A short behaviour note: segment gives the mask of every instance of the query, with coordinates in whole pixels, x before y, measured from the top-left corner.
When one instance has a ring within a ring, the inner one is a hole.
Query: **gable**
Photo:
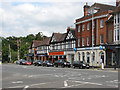
[[[54,36],[53,35],[51,42],[55,42],[56,40]]]
[[[66,38],[68,40],[69,39],[73,39],[74,37],[72,33],[71,32],[70,30]]]

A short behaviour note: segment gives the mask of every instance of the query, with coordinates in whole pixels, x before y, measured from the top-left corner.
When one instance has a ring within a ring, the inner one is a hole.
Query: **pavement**
[[[34,65],[30,66],[21,65],[11,64],[2,64],[2,88],[7,88],[11,89],[15,88],[23,90],[27,90],[33,88],[39,89],[42,88],[49,88],[48,90],[51,88],[54,88],[54,90],[60,89],[71,88],[91,88],[103,88],[101,89],[108,88],[117,89],[118,87],[118,82],[119,84],[118,77],[118,70],[114,70],[113,68],[105,68],[104,70],[98,69],[81,69],[65,68],[57,67],[59,68],[53,67],[52,67],[32,66]]]

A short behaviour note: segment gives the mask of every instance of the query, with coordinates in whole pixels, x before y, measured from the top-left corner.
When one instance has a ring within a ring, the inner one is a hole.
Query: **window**
[[[104,26],[104,19],[101,19],[100,22],[100,28],[103,28]]]
[[[89,46],[89,37],[87,37],[87,46]]]
[[[84,38],[82,38],[82,46],[84,46]]]
[[[86,53],[82,52],[82,57],[83,63],[85,60],[85,54]]]
[[[80,47],[80,38],[78,38],[78,47]]]
[[[89,30],[89,22],[87,25],[87,30]]]
[[[85,29],[85,25],[83,23],[82,30],[83,32]]]
[[[100,44],[103,44],[103,39],[104,37],[102,33],[100,36]]]
[[[80,26],[78,26],[78,32],[80,32]]]

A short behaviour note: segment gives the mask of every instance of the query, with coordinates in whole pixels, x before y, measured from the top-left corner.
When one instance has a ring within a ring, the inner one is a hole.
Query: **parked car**
[[[31,60],[27,60],[25,63],[25,65],[32,65],[32,64]]]
[[[64,68],[65,67],[69,67],[70,68],[71,67],[71,63],[67,61],[64,59],[60,59],[57,61],[55,61],[54,66],[56,67],[60,66]]]
[[[42,61],[40,60],[36,60],[33,62],[34,66],[42,66]]]
[[[76,68],[77,67],[83,69],[83,68],[87,68],[88,69],[89,68],[89,64],[85,63],[84,63],[81,61],[74,61],[72,66],[74,67],[72,68]]]
[[[45,66],[50,67],[48,66],[52,66],[53,68],[54,64],[52,62],[47,60],[48,61],[44,61],[42,65]]]
[[[26,60],[22,60],[24,59],[20,60],[20,65],[25,65]]]
[[[20,64],[20,60],[18,60],[17,59],[16,64]]]

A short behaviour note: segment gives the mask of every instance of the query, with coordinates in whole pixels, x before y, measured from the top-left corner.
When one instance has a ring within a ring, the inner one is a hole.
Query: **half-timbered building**
[[[68,27],[67,29],[67,33],[53,33],[52,37],[51,38],[50,44],[49,59],[54,62],[55,61],[59,59],[66,59],[66,60],[71,62],[72,63],[75,58],[74,59],[75,55],[75,51],[73,49],[75,48],[76,40],[75,33],[75,29]]]

